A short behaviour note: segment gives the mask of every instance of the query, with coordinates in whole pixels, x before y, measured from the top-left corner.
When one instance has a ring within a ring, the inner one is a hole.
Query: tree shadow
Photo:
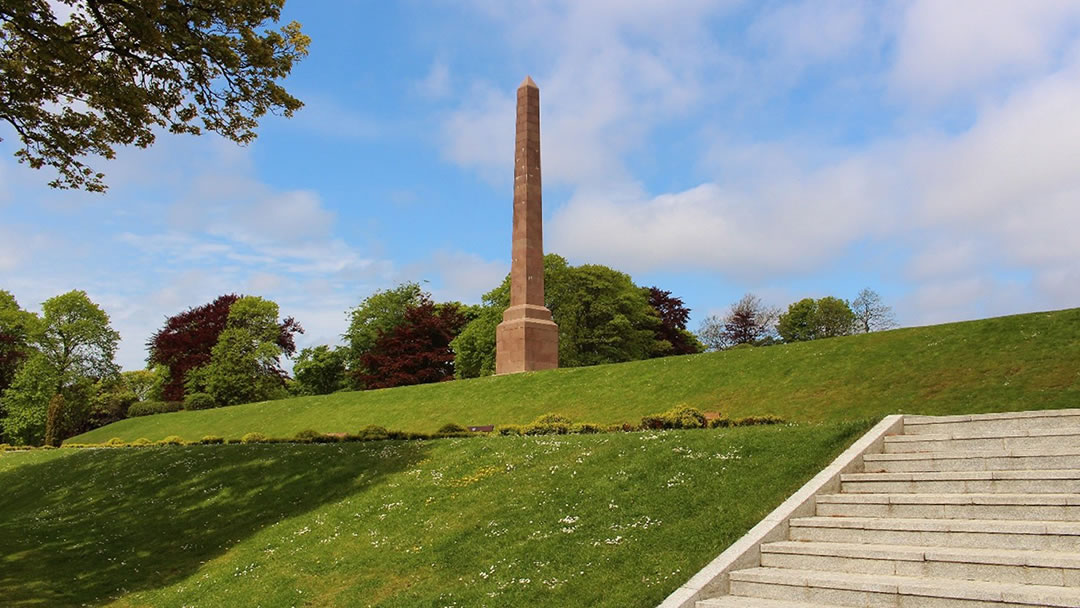
[[[408,469],[423,459],[428,447],[422,442],[376,442],[372,443],[231,445],[83,450],[68,457],[20,466],[0,474],[0,604],[14,607],[95,605],[131,592],[163,587],[188,577],[205,562],[212,560],[264,527],[377,485],[384,476]]]

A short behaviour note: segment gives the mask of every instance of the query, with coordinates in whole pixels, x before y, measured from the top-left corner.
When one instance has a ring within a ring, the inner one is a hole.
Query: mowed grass
[[[543,437],[508,437],[325,444],[267,444],[38,451],[0,454],[0,604],[17,607],[46,606],[537,606],[654,606],[810,478],[871,425],[867,422]]]
[[[682,404],[735,417],[771,413],[792,421],[816,422],[870,418],[892,413],[948,414],[1080,407],[1080,309],[1069,309],[775,346],[583,368],[564,369],[401,388],[282,400],[202,411],[172,413],[125,420],[73,438],[72,442],[101,442],[112,438],[157,440],[174,434],[193,441],[207,434],[235,438],[252,431],[285,438],[307,428],[323,432],[354,432],[369,423],[407,431],[431,432],[448,422],[470,425],[526,423],[545,413],[558,412],[578,421],[605,423],[637,422],[641,416]]]

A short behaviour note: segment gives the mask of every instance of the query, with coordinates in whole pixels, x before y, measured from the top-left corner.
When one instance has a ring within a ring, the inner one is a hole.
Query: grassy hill
[[[771,413],[793,421],[819,422],[869,418],[891,413],[950,414],[1080,406],[1080,309],[1069,309],[775,346],[583,368],[566,369],[401,388],[274,401],[203,411],[174,413],[124,420],[71,439],[75,442],[100,442],[116,436],[129,441],[141,437],[157,440],[173,434],[193,441],[210,434],[234,438],[253,431],[282,438],[310,428],[322,432],[353,432],[370,423],[401,430],[431,432],[448,421],[466,425],[525,423],[547,412],[559,412],[576,420],[605,423],[632,422],[680,403],[734,417]]]
[[[575,606],[648,607],[656,604],[763,517],[869,427],[867,422],[706,430],[539,437],[508,437],[326,444],[208,445],[0,453],[0,604],[11,607],[352,606]]]

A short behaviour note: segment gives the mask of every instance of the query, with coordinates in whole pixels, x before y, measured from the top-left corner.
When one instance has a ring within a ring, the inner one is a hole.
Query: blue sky
[[[786,2],[601,0],[340,3],[292,1],[283,19],[300,21],[314,42],[285,85],[308,105],[291,120],[268,117],[251,146],[240,147],[215,137],[161,137],[149,150],[120,150],[118,160],[102,165],[111,188],[105,196],[48,189],[49,175],[16,164],[11,129],[0,131],[0,284],[33,311],[47,298],[78,287],[106,309],[123,339],[117,360],[128,370],[144,365],[146,338],[170,315],[230,291],[269,297],[307,328],[301,346],[337,342],[346,325],[346,311],[375,290],[409,280],[424,281],[437,298],[476,302],[509,271],[514,90],[528,73],[541,88],[546,249],[577,263],[603,263],[629,273],[639,283],[669,289],[692,307],[691,329],[750,290],[778,307],[807,296],[853,297],[864,285],[879,291],[904,326],[1080,306],[1080,3],[1071,0],[965,0],[874,3],[824,0]]]

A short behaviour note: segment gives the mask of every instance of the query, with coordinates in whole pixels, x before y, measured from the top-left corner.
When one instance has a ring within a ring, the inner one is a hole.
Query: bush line
[[[709,419],[700,410],[679,405],[664,413],[644,416],[638,426],[627,423],[607,425],[592,423],[575,423],[568,418],[558,414],[546,414],[525,425],[500,425],[487,432],[474,432],[463,426],[455,423],[446,424],[434,433],[426,433],[391,430],[375,425],[365,426],[357,434],[337,433],[323,433],[313,430],[304,430],[289,438],[273,438],[257,432],[248,433],[238,439],[226,439],[216,436],[205,436],[199,441],[188,441],[174,435],[155,442],[142,437],[129,443],[114,437],[103,443],[91,444],[66,443],[61,447],[78,449],[85,448],[141,447],[168,445],[202,445],[276,443],[329,443],[395,440],[428,440],[445,438],[491,436],[523,436],[589,434],[678,429],[726,428],[747,426],[780,424],[786,422],[782,418],[770,415],[752,416],[736,419],[719,416]],[[0,452],[34,449],[56,449],[47,447],[37,448],[0,444]]]

